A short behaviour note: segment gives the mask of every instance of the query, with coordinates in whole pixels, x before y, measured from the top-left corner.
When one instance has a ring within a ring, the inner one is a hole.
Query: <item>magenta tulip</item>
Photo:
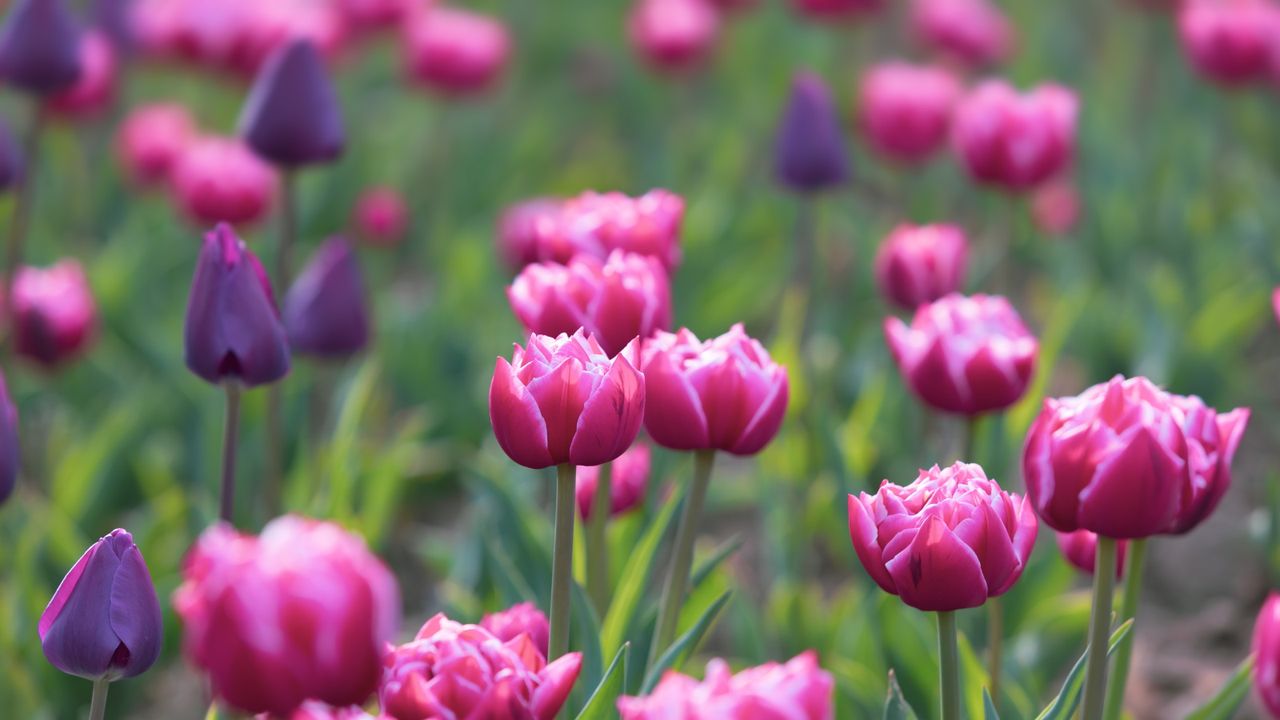
[[[954,108],[962,92],[960,82],[951,72],[942,68],[894,61],[874,66],[863,74],[861,82],[859,115],[861,127],[874,148],[883,155],[899,162],[913,164],[926,160],[946,144]]]
[[[1082,528],[1073,532],[1056,532],[1057,544],[1065,559],[1076,568],[1089,575],[1094,573],[1096,562],[1098,535]],[[1122,577],[1124,569],[1127,543],[1120,540],[1117,544],[1116,579]]]
[[[54,116],[77,119],[93,117],[106,111],[115,99],[118,76],[118,63],[115,49],[106,35],[98,31],[91,31],[81,35],[79,51],[81,70],[78,80],[71,86],[48,97],[46,107]]]
[[[506,610],[485,615],[479,624],[504,643],[513,640],[521,635],[526,635],[537,649],[545,656],[547,652],[549,636],[549,622],[545,614],[529,601],[512,606]]]
[[[561,203],[554,213],[537,216],[533,221],[537,260],[566,263],[578,254],[587,254],[604,259],[616,249],[657,258],[672,273],[679,264],[681,257],[679,242],[685,207],[683,197],[665,190],[655,189],[637,197],[631,197],[619,192],[599,193],[589,191]]]
[[[406,232],[409,220],[409,210],[403,196],[396,190],[390,187],[373,187],[362,192],[357,202],[354,212],[354,224],[357,235],[366,244],[379,247],[391,247],[400,243]]]
[[[648,484],[651,460],[651,452],[647,443],[637,442],[612,463],[609,486],[610,518],[622,515],[637,507],[643,502]],[[576,499],[580,515],[585,523],[591,518],[592,505],[598,485],[600,467],[577,467],[576,482]]]
[[[955,153],[967,171],[976,181],[1016,192],[1028,190],[1062,173],[1072,165],[1075,151],[1077,100],[1074,92],[1058,85],[1043,85],[1026,94],[1020,94],[1005,81],[991,80],[979,85],[964,97],[957,108],[952,127],[952,142]]]
[[[15,489],[21,462],[20,442],[17,410],[10,397],[4,377],[0,373],[0,506],[10,497]]]
[[[159,186],[168,182],[172,168],[197,136],[196,122],[186,107],[175,103],[158,103],[138,107],[131,111],[120,126],[116,141],[118,158],[127,176],[140,186]]]
[[[1272,592],[1269,596],[1258,614],[1254,630],[1252,646],[1256,664],[1253,676],[1253,683],[1260,699],[1273,718],[1280,718],[1280,593]]]
[[[634,0],[628,19],[628,35],[632,46],[641,59],[657,70],[669,72],[691,71],[705,61],[715,45],[720,24],[719,12],[708,0]]]
[[[270,209],[276,193],[277,179],[275,171],[239,140],[220,137],[202,137],[189,144],[178,157],[172,169],[171,188],[178,206],[189,219],[202,226],[225,222],[237,225],[251,223],[262,218]]]
[[[1268,0],[1186,0],[1179,9],[1177,19],[1180,38],[1191,63],[1204,77],[1230,87],[1265,80],[1270,70],[1280,38],[1280,8]]]
[[[318,701],[307,701],[292,712],[284,716],[274,716],[268,713],[263,713],[256,716],[256,720],[385,720],[386,716],[380,715],[376,717],[366,712],[361,708],[357,706],[335,707]]]
[[[52,369],[81,355],[88,350],[96,336],[97,310],[87,278],[79,262],[71,259],[64,259],[47,268],[23,267],[18,270],[11,295],[14,349],[17,354],[35,362],[47,369]]]
[[[555,259],[543,256],[542,238],[555,236],[560,226],[559,214],[564,201],[554,198],[535,198],[511,205],[504,210],[498,221],[496,237],[498,252],[509,268],[517,272],[530,263]],[[557,261],[564,262],[574,257],[571,252]]]
[[[411,80],[437,92],[456,97],[480,93],[496,84],[507,65],[511,50],[511,40],[506,26],[497,19],[465,10],[428,4],[411,11],[403,24],[403,52],[406,71]]]
[[[1080,217],[1080,195],[1073,180],[1067,177],[1050,181],[1035,190],[1031,198],[1031,217],[1037,228],[1045,234],[1058,236],[1072,233]]]
[[[1014,29],[996,5],[987,0],[914,0],[911,9],[911,22],[913,31],[919,42],[950,59],[972,67],[981,67],[1002,61],[1012,52],[1014,43]]]
[[[807,651],[782,664],[771,662],[733,674],[726,661],[714,659],[707,666],[706,678],[701,681],[674,671],[667,671],[649,696],[621,697],[616,704],[622,720],[832,720],[834,716],[834,681],[831,674],[819,667],[815,652]]]
[[[963,230],[955,225],[929,225],[923,226],[899,225],[882,243],[875,258],[874,269],[879,290],[888,300],[905,309],[911,310],[963,289],[968,261],[969,245]]]

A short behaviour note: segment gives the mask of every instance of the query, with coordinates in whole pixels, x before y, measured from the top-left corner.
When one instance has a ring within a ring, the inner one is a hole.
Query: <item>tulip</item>
[[[310,40],[327,58],[335,56],[346,40],[346,30],[338,10],[333,2],[316,2],[312,0],[276,0],[266,3],[249,0],[239,0],[247,5],[247,20],[241,27],[241,45],[231,69],[249,76],[259,74],[273,55],[289,44],[300,39]],[[187,0],[197,4],[201,0]]]
[[[771,662],[733,674],[725,660],[713,659],[707,666],[706,678],[702,682],[674,671],[667,671],[649,696],[619,698],[617,705],[621,720],[784,720],[830,720],[834,718],[834,682],[832,676],[818,666],[814,651],[807,651],[782,664]]]
[[[913,310],[922,305],[933,302],[948,294],[962,290],[968,262],[969,245],[963,230],[956,225],[935,225],[915,226],[903,224],[896,227],[882,243],[875,258],[874,271],[880,291],[887,299],[904,309]]]
[[[395,27],[413,6],[408,0],[338,0],[337,5],[343,19],[358,31],[368,31]]]
[[[1280,593],[1271,592],[1258,615],[1253,634],[1252,649],[1255,659],[1255,669],[1253,673],[1253,682],[1257,693],[1263,704],[1273,717],[1280,717]]]
[[[20,448],[17,410],[10,398],[4,378],[0,374],[0,504],[4,503],[14,491],[20,466]]]
[[[184,626],[184,650],[189,660],[206,674],[214,696],[237,711],[287,716],[310,699],[341,707],[363,704],[378,687],[382,657],[399,624],[399,592],[393,576],[359,538],[333,523],[286,515],[267,524],[260,536],[241,535],[225,524],[214,525],[201,536],[183,564],[183,583],[174,594],[174,606]]]
[[[562,204],[561,200],[550,198],[536,198],[517,203],[505,209],[499,219],[496,234],[497,248],[501,257],[512,270],[519,271],[525,266],[542,259],[540,238],[553,234],[558,225],[558,217]]]
[[[96,335],[97,311],[86,276],[78,261],[65,259],[47,268],[22,267],[16,274],[11,295],[14,349],[17,354],[38,363],[46,369],[52,369],[80,355],[89,347]]]
[[[1188,0],[1180,6],[1177,19],[1181,41],[1191,63],[1204,77],[1228,87],[1232,87],[1263,80],[1267,77],[1280,33],[1280,8],[1265,0]]]
[[[628,16],[628,34],[632,47],[642,59],[655,69],[668,72],[683,72],[691,70],[703,63],[715,45],[720,25],[719,13],[708,0],[636,0]]]
[[[582,329],[595,338],[608,355],[616,355],[638,337],[643,341],[657,331],[669,328],[671,319],[671,293],[665,269],[655,258],[614,250],[604,263],[590,255],[575,256],[567,266],[553,263],[527,265],[506,292],[512,309],[530,333],[553,336]]]
[[[532,603],[526,602],[515,605],[504,611],[487,614],[481,619],[480,626],[491,633],[500,641],[506,643],[522,635],[527,636],[537,650],[545,656],[547,651],[549,635],[549,625],[547,617]]]
[[[1272,293],[1272,307],[1278,323],[1280,321],[1280,287],[1276,287]]]
[[[405,235],[409,219],[409,211],[403,198],[399,192],[389,187],[374,187],[363,192],[358,199],[354,213],[354,223],[358,236],[367,244],[380,247],[389,247],[397,245]]]
[[[1032,220],[1041,231],[1050,235],[1065,235],[1071,232],[1078,222],[1080,213],[1080,197],[1073,181],[1069,179],[1059,179],[1050,181],[1033,192],[1031,208]]]
[[[130,11],[134,0],[92,0],[90,14],[94,28],[108,40],[116,54],[126,55],[132,52],[135,44],[134,31],[131,25]]]
[[[276,191],[277,179],[274,170],[238,140],[220,137],[203,137],[189,144],[178,157],[171,171],[172,190],[179,207],[193,222],[204,225],[218,223],[245,224],[260,220],[271,206]]]
[[[889,62],[875,66],[863,74],[860,92],[860,124],[873,146],[886,157],[908,164],[918,163],[927,159],[946,143],[953,109],[961,94],[960,83],[950,71],[936,67],[911,65],[903,62]]]
[[[1065,559],[1079,570],[1090,575],[1094,573],[1096,565],[1096,550],[1098,542],[1098,536],[1090,531],[1081,529],[1070,533],[1056,532],[1057,544]],[[1123,577],[1126,543],[1120,541],[1117,545],[1117,559],[1115,573],[1117,579]]]
[[[612,463],[609,475],[608,515],[612,517],[623,515],[639,506],[644,500],[650,474],[651,450],[646,443],[638,442]],[[592,520],[593,505],[602,468],[585,466],[577,468],[575,491],[579,513],[585,522]]]
[[[477,94],[493,86],[503,72],[511,54],[511,43],[507,28],[499,20],[465,10],[442,7],[428,7],[410,13],[404,23],[403,41],[404,63],[408,77],[431,90],[455,97]]]
[[[370,321],[364,286],[357,257],[344,239],[333,238],[320,247],[289,290],[284,301],[283,319],[291,349],[297,353],[326,358],[345,358],[359,353],[368,343]]]
[[[80,40],[80,30],[74,18],[62,0],[18,0],[0,30],[0,78],[17,89],[33,95],[45,96],[65,90],[73,86],[82,75]]]
[[[520,211],[533,215],[520,221],[532,225],[534,251],[538,260],[568,263],[575,255],[586,254],[605,259],[616,249],[657,258],[669,272],[674,272],[681,260],[679,242],[685,207],[683,197],[662,189],[653,189],[638,197],[632,197],[616,192],[605,193],[587,192],[563,202],[557,208],[528,206]]]
[[[290,168],[333,161],[341,155],[345,145],[345,132],[337,96],[315,43],[305,39],[296,39],[276,50],[256,78],[240,117],[240,134],[255,153],[278,166]]]
[[[71,86],[47,97],[46,107],[54,115],[71,118],[85,118],[100,114],[106,110],[115,99],[118,72],[116,52],[107,36],[99,31],[90,31],[81,36],[79,52],[82,70],[77,81]]]
[[[124,120],[117,136],[117,151],[119,160],[129,178],[141,186],[161,186],[169,181],[172,170],[187,148],[197,138],[197,128],[194,118],[185,106],[174,103],[158,103],[136,107]]]
[[[774,173],[779,183],[797,193],[808,194],[840,186],[848,181],[850,174],[845,143],[841,130],[837,110],[829,91],[819,76],[808,72],[801,72],[794,77],[790,96],[776,136]]]
[[[791,4],[795,11],[816,20],[841,20],[854,19],[880,10],[885,4],[884,0],[791,0]]]
[[[1074,92],[1056,85],[1043,85],[1022,96],[1006,82],[996,80],[982,83],[960,102],[953,121],[952,145],[963,166],[975,180],[1014,192],[1030,189],[1058,175],[1071,165],[1075,149],[1077,102]]]
[[[256,720],[385,720],[386,716],[373,717],[358,706],[350,706],[337,708],[324,703],[313,701],[307,701],[286,716],[273,716],[267,713],[263,713],[256,716]]]
[[[383,712],[396,720],[433,720],[437,718],[483,718],[487,720],[552,720],[564,705],[581,669],[582,653],[566,654],[549,664],[526,634],[504,642],[481,626],[463,625],[438,613],[424,625],[413,641],[390,650],[386,656],[379,694]]]
[[[910,20],[914,34],[920,43],[968,66],[981,67],[1002,61],[1012,52],[1014,41],[1013,28],[996,5],[987,0],[913,0]]]

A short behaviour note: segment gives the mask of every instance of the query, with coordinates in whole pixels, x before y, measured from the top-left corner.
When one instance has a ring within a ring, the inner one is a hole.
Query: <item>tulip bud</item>
[[[345,134],[339,102],[321,56],[312,42],[305,39],[295,39],[275,51],[257,76],[240,117],[240,134],[255,153],[278,166],[290,167],[329,162],[340,156],[345,146]]]
[[[38,631],[44,653],[49,662],[63,672],[92,680],[113,680],[139,675],[154,664],[161,650],[163,627],[158,598],[145,562],[131,535],[123,529],[117,529],[90,546],[64,578],[38,621]]]
[[[341,359],[357,354],[367,346],[370,333],[370,322],[365,290],[357,257],[344,239],[333,238],[320,247],[295,281],[285,298],[283,318],[291,349],[299,354]]]
[[[775,175],[779,183],[792,190],[801,193],[817,192],[842,185],[848,181],[850,173],[845,142],[840,126],[837,109],[826,86],[817,75],[803,71],[794,77],[790,96],[776,137],[775,154]]]
[[[518,271],[528,264],[542,260],[540,249],[540,238],[553,234],[558,222],[557,217],[563,204],[561,200],[550,198],[536,198],[512,205],[503,211],[498,223],[496,237],[499,254],[511,269]]]
[[[47,109],[55,115],[68,118],[85,118],[97,115],[105,111],[115,98],[118,71],[115,51],[105,35],[97,31],[90,31],[81,36],[79,51],[81,70],[78,80],[70,87],[49,96],[46,105]]]
[[[511,52],[509,34],[505,25],[493,18],[459,9],[440,7],[429,7],[411,13],[404,23],[404,62],[409,78],[427,88],[447,95],[461,96],[479,93],[494,85],[504,70]]]
[[[258,259],[244,245],[229,226],[222,224],[206,236],[196,268],[188,305],[184,334],[186,364],[193,373],[211,383],[236,382],[250,387],[276,381],[288,373],[290,365],[290,349],[278,315],[269,281]]]
[[[1227,86],[1237,86],[1265,79],[1271,66],[1274,50],[1280,37],[1280,8],[1265,0],[1186,0],[1179,9],[1177,20],[1181,41],[1191,63],[1204,77]]]
[[[646,443],[638,442],[612,462],[609,483],[610,517],[617,517],[639,506],[643,501],[647,489],[650,470],[651,451]],[[575,493],[579,512],[584,522],[590,520],[601,467],[582,466],[577,468]]]
[[[910,327],[897,318],[886,318],[884,328],[889,348],[907,384],[922,401],[938,410],[971,416],[1006,408],[1019,400],[1026,390],[1035,366],[1038,344],[1008,301],[1000,296],[951,294],[917,309]]]
[[[1031,213],[1032,219],[1038,229],[1049,235],[1067,235],[1076,227],[1080,212],[1080,197],[1073,181],[1068,178],[1050,181],[1034,191],[1032,196]]]
[[[341,707],[363,704],[377,688],[382,656],[399,623],[399,592],[393,576],[359,538],[333,523],[286,515],[267,524],[260,536],[242,535],[223,523],[204,532],[183,564],[183,583],[174,594],[174,606],[184,625],[184,649],[189,660],[206,673],[214,696],[239,711],[287,716],[310,699]]]
[[[47,268],[21,267],[16,275],[11,295],[14,348],[19,355],[36,362],[49,370],[78,356],[88,348],[95,336],[97,320],[97,310],[84,272],[78,261],[66,258]]]
[[[81,76],[80,29],[62,0],[18,0],[0,30],[0,78],[20,90],[34,95],[47,95],[67,89],[74,85]]]
[[[1077,101],[1073,91],[1054,85],[1043,85],[1022,96],[1004,81],[986,81],[971,91],[959,104],[953,122],[952,142],[956,153],[969,174],[977,181],[998,186],[1013,192],[1030,189],[1061,173],[1072,164],[1075,148]]]
[[[412,642],[391,649],[387,654],[379,694],[383,712],[398,720],[421,720],[425,718],[483,718],[487,720],[549,720],[559,713],[579,675],[582,653],[569,653],[548,664],[529,637],[523,634],[505,643],[481,626],[463,625],[438,613],[426,623]],[[446,688],[462,688],[466,690],[450,691]]]
[[[15,488],[20,465],[20,448],[17,410],[10,398],[4,378],[0,374],[0,504],[4,503],[12,494]]]
[[[910,164],[925,160],[946,144],[953,109],[961,93],[960,83],[948,70],[926,66],[916,66],[900,62],[890,62],[873,67],[863,75],[860,94],[860,124],[871,143],[880,153],[894,160]]]
[[[904,603],[922,611],[949,611],[979,606],[1010,589],[1021,575],[1035,542],[1038,524],[1028,500],[1002,490],[996,482],[987,478],[981,466],[959,462],[945,469],[922,470],[915,482],[903,487],[884,481],[876,494],[850,495],[848,501],[850,535],[860,562],[882,590],[901,597]]]
[[[881,292],[886,298],[904,309],[911,310],[949,294],[962,290],[968,262],[969,244],[962,229],[953,225],[930,225],[922,226],[900,225],[883,241],[877,253],[874,264],[875,276]]]
[[[834,720],[834,681],[831,674],[818,667],[816,653],[807,651],[782,664],[770,663],[745,669],[734,675],[725,661],[714,658],[707,666],[706,678],[701,682],[675,671],[665,673],[650,695],[641,697],[622,697],[616,702],[621,720],[750,720],[771,718],[793,720]]]
[[[522,635],[527,636],[539,652],[546,656],[549,640],[549,620],[531,601],[515,605],[504,611],[487,614],[481,619],[480,626],[491,633],[500,641],[506,643]]]
[[[645,426],[654,443],[677,450],[716,449],[743,456],[758,453],[777,434],[785,415],[789,391],[787,369],[773,361],[760,343],[746,335],[741,324],[736,324],[726,334],[703,342],[686,328],[675,334],[660,332],[644,346],[644,368],[647,388]]]
[[[557,212],[535,218],[534,227],[537,260],[567,263],[577,254],[591,255],[603,260],[616,249],[657,258],[670,273],[679,265],[681,257],[679,242],[685,207],[683,197],[662,189],[654,189],[636,198],[617,192],[604,193],[587,192],[561,203]]]
[[[25,160],[22,151],[6,123],[0,118],[0,191],[4,191],[15,185],[23,177]]]
[[[980,67],[1000,62],[1010,56],[1014,43],[1014,30],[997,6],[986,0],[914,0],[911,11],[911,23],[914,34],[920,43],[956,61],[971,67]]]
[[[1063,533],[1083,528],[1109,538],[1127,539],[1188,532],[1212,512],[1230,485],[1230,465],[1248,420],[1249,410],[1240,408],[1220,415],[1197,397],[1168,394],[1143,377],[1128,379],[1118,376],[1075,397],[1046,400],[1043,410],[1029,429],[1022,460],[1028,496],[1047,525]]]
[[[1062,554],[1069,563],[1088,575],[1092,575],[1095,570],[1096,562],[1097,534],[1082,529],[1067,533],[1056,532],[1057,543]],[[1120,579],[1123,575],[1127,542],[1118,540],[1117,545],[1116,579]]]
[[[404,200],[398,191],[389,187],[375,187],[364,191],[357,201],[354,222],[359,236],[366,244],[382,247],[396,246],[403,238],[407,229],[409,212]]]
[[[195,121],[185,106],[173,103],[158,103],[136,107],[124,120],[117,137],[117,154],[126,174],[136,183],[143,186],[158,186],[168,182],[172,170],[187,148],[198,137]]]
[[[692,70],[705,60],[715,45],[720,23],[719,15],[707,0],[636,0],[628,16],[628,34],[632,47],[649,65],[660,71],[681,72]]]
[[[1259,613],[1254,628],[1252,648],[1256,664],[1253,674],[1253,683],[1260,699],[1273,718],[1280,717],[1280,593],[1271,592]]]
[[[498,357],[489,394],[490,417],[499,446],[518,464],[535,469],[568,463],[575,465],[600,465],[619,457],[635,441],[645,410],[645,378],[627,358],[635,355],[630,347],[610,360],[597,341],[580,330],[571,335],[552,337],[533,334],[524,348],[516,344],[511,362]]]
[[[195,223],[205,225],[223,222],[239,225],[253,222],[263,217],[270,208],[276,191],[277,178],[274,170],[238,140],[220,137],[204,137],[190,143],[178,157],[171,173],[172,189],[179,207]]]
[[[854,19],[879,11],[885,4],[884,0],[791,0],[792,7],[799,13],[818,21],[838,21]]]

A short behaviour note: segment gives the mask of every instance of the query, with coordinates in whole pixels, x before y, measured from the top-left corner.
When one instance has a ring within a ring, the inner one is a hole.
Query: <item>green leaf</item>
[[[983,714],[984,720],[1000,720],[999,715],[992,699],[985,686],[982,690],[983,700]]]
[[[1249,692],[1256,658],[1251,654],[1238,667],[1214,696],[1207,703],[1188,715],[1185,720],[1230,720]]]
[[[1088,658],[1088,650],[1079,658],[1064,681],[1062,689],[1059,694],[1043,712],[1038,716],[1037,720],[1070,720],[1081,700],[1082,687],[1085,680],[1085,669]],[[1120,642],[1131,632],[1134,620],[1131,618],[1117,628],[1111,635],[1108,648],[1108,658],[1112,654]]]
[[[625,682],[630,652],[630,643],[624,643],[615,656],[600,682],[592,693],[583,709],[577,716],[577,720],[607,720],[615,715],[617,698],[626,693]]]
[[[885,720],[917,720],[917,716],[904,697],[893,670],[888,672],[888,689],[882,717]]]
[[[675,641],[655,662],[646,675],[641,690],[641,694],[647,694],[655,687],[663,672],[669,668],[678,668],[687,658],[697,646],[731,596],[731,591],[726,591],[706,610],[692,627]]]
[[[636,545],[634,551],[624,569],[605,617],[601,633],[601,645],[604,655],[615,654],[621,648],[631,627],[649,581],[658,549],[681,503],[679,497],[673,497],[663,508]]]
[[[958,648],[962,677],[962,702],[968,716],[972,718],[981,717],[984,713],[984,697],[990,684],[988,671],[983,661],[974,650],[966,634],[960,633],[958,637]]]
[[[691,575],[689,586],[694,589],[701,585],[720,564],[743,546],[744,542],[741,536],[733,536],[727,541],[721,544],[711,556],[697,566]]]
[[[570,621],[573,632],[573,647],[580,649],[583,654],[580,678],[587,688],[593,686],[602,675],[603,657],[599,643],[600,633],[599,622],[591,601],[579,583],[571,580],[570,585],[571,594]]]

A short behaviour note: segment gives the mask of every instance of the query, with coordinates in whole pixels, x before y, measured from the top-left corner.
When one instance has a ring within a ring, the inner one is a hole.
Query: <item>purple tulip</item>
[[[0,374],[0,503],[4,502],[12,493],[15,487],[20,463],[20,448],[18,430],[18,418],[16,408],[10,399],[3,376]]]
[[[345,358],[360,352],[369,343],[370,323],[363,283],[357,257],[343,238],[333,238],[320,247],[289,290],[284,301],[284,323],[291,348],[297,353],[332,358]]]
[[[90,12],[93,25],[106,35],[117,52],[128,54],[135,48],[135,39],[130,16],[133,8],[133,0],[92,0]]]
[[[296,39],[275,52],[257,76],[240,119],[240,133],[255,153],[279,166],[297,166],[327,162],[340,156],[345,146],[345,133],[339,103],[321,55],[311,40]]]
[[[94,680],[133,677],[149,669],[160,654],[163,627],[158,597],[143,557],[127,530],[116,529],[90,547],[65,577],[40,618],[38,629],[43,651],[51,664],[66,673]]]
[[[64,90],[75,84],[81,73],[80,44],[80,30],[75,20],[61,0],[19,0],[0,29],[0,78],[21,90],[38,95],[45,95]]]
[[[275,381],[285,376],[290,369],[290,353],[283,326],[280,321],[267,276],[259,261],[244,245],[227,224],[221,224],[206,236],[195,274],[189,301],[184,332],[186,364],[193,373],[214,384],[235,381],[250,387]]]
[[[837,110],[828,89],[818,75],[803,71],[794,78],[790,96],[776,140],[775,157],[775,174],[782,185],[801,193],[817,192],[844,184],[850,176],[846,147]]]

